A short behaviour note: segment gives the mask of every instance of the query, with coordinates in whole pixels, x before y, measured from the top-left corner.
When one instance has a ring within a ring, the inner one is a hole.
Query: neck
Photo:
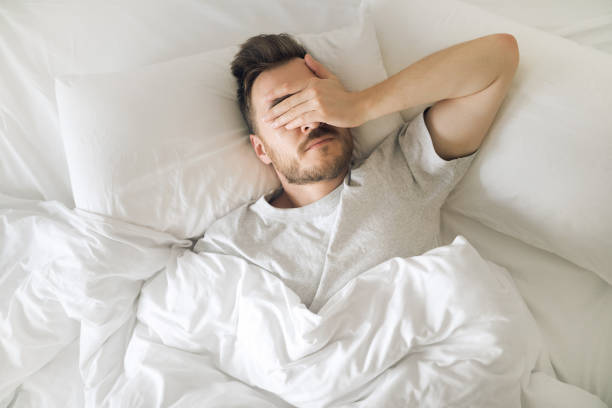
[[[330,193],[342,183],[349,169],[349,165],[338,177],[333,179],[302,185],[288,183],[284,177],[281,177],[281,183],[284,191],[270,204],[275,207],[280,208],[292,208],[301,207],[317,201]]]

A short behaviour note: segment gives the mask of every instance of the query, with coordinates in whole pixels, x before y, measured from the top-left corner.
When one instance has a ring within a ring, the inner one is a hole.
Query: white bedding
[[[223,373],[207,355],[162,345],[163,339],[142,322],[134,329],[137,297],[144,278],[155,275],[158,284],[173,244],[183,248],[192,244],[161,234],[69,210],[57,202],[25,201],[13,197],[58,201],[71,208],[74,204],[59,128],[53,86],[53,75],[121,70],[233,44],[247,34],[268,31],[322,32],[349,22],[354,1],[318,2],[322,11],[318,18],[309,18],[310,4],[279,7],[282,1],[259,2],[254,10],[235,0],[227,2],[227,10],[206,1],[175,1],[171,8],[161,2],[137,1],[83,3],[79,0],[28,2],[9,0],[0,5],[0,326],[0,407],[79,407],[109,398],[126,398],[125,406],[145,406],[144,397],[176,402],[174,406],[290,406],[280,398]],[[612,325],[610,321],[612,287],[591,273],[554,254],[542,251],[459,215],[443,212],[442,224],[449,244],[457,233],[464,234],[482,256],[508,268],[537,325],[545,344],[536,374],[530,375],[534,406],[552,406],[545,398],[556,398],[561,407],[605,406],[586,390],[612,405]],[[488,9],[535,26],[610,53],[609,2],[528,2],[540,11],[514,3],[491,0]],[[159,330],[162,319],[148,321]],[[103,269],[106,275],[87,280]],[[560,15],[557,26],[547,24]],[[109,31],[110,18],[115,24]]]
[[[1,267],[13,274],[29,274],[29,278],[21,281],[8,305],[8,319],[1,325],[4,353],[0,355],[0,402],[11,401],[16,384],[45,365],[80,335],[79,365],[87,406],[164,407],[169,406],[242,406],[301,406],[387,406],[422,405],[526,407],[555,406],[606,407],[594,395],[555,379],[538,327],[506,270],[480,257],[477,251],[460,235],[451,245],[436,248],[419,257],[391,259],[369,270],[342,289],[315,315],[280,280],[234,256],[191,252],[189,240],[176,240],[169,235],[115,220],[68,209],[59,203],[4,199],[1,215],[12,228],[2,230],[1,239],[8,243],[34,236],[29,248],[39,254],[34,260],[24,251],[3,254]]]
[[[563,1],[557,0],[515,0],[511,1],[501,0],[461,0],[467,3],[472,4],[495,14],[507,17],[529,26],[537,28],[612,55],[612,3],[608,0],[587,0],[577,1],[567,0]]]
[[[610,344],[612,337],[612,325],[610,321],[612,306],[612,288],[596,275],[552,253],[533,247],[513,238],[493,230],[467,217],[451,211],[445,206],[442,210],[442,242],[450,242],[459,233],[464,235],[483,257],[505,267],[510,273],[517,287],[539,326],[550,353],[551,362],[557,378],[564,382],[576,385],[598,396],[609,405],[612,400],[612,348]]]
[[[8,0],[0,2],[0,191],[12,196],[44,200],[59,200],[72,208],[74,202],[60,133],[53,78],[59,75],[118,71],[235,45],[248,37],[263,32],[318,33],[344,26],[355,19],[359,0],[313,0],[307,3],[272,0],[253,2],[246,0],[226,0],[221,3],[215,0],[177,0],[170,3],[164,1],[126,0],[121,2],[69,0],[26,2],[19,0]]]
[[[245,36],[263,31],[320,32],[339,27],[354,18],[357,0],[343,0],[330,3],[319,0],[321,12],[314,15],[311,7],[297,2],[288,7],[286,3],[278,0],[246,5],[239,0],[226,1],[223,6],[204,0],[198,2],[183,0],[174,2],[170,12],[164,2],[125,1],[118,5],[102,1],[92,1],[85,6],[78,0],[28,3],[17,0],[6,0],[0,7],[0,191],[11,196],[45,200],[57,200],[69,206],[74,205],[66,160],[60,136],[53,82],[56,75],[71,73],[113,72],[236,44]],[[496,0],[463,0],[469,3],[600,50],[612,54],[612,3],[606,0],[592,0],[581,2],[546,0],[511,2]],[[170,14],[173,18],[171,24],[164,18]],[[107,23],[113,21],[113,29],[109,31]]]

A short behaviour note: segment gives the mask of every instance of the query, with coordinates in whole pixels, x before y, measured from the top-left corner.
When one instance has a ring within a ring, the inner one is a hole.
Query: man
[[[194,249],[240,256],[281,278],[313,312],[317,312],[331,296],[357,275],[390,258],[415,256],[439,245],[440,208],[447,196],[469,167],[507,92],[518,65],[519,55],[515,38],[508,34],[494,34],[458,44],[425,57],[377,85],[359,92],[346,92],[338,79],[287,34],[256,36],[245,42],[232,63],[232,71],[237,80],[239,105],[250,130],[250,141],[261,162],[272,166],[281,181],[280,189],[234,211],[212,225]],[[353,143],[350,129],[378,117],[414,106],[432,104],[424,112],[386,137],[371,155],[360,163],[352,162]]]

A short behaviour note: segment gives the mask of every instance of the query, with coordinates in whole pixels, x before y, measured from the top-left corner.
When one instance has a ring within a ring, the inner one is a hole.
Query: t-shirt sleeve
[[[403,125],[398,134],[398,142],[414,179],[415,183],[423,190],[444,199],[461,179],[466,172],[478,151],[477,150],[469,155],[450,160],[443,159],[435,151],[430,133],[425,123],[423,111],[411,121]]]

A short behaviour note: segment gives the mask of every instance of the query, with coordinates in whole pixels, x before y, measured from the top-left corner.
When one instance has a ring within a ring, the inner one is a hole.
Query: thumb
[[[319,62],[314,59],[310,54],[306,54],[304,58],[306,64],[311,71],[318,77],[324,79],[328,79],[335,78],[335,76]]]

